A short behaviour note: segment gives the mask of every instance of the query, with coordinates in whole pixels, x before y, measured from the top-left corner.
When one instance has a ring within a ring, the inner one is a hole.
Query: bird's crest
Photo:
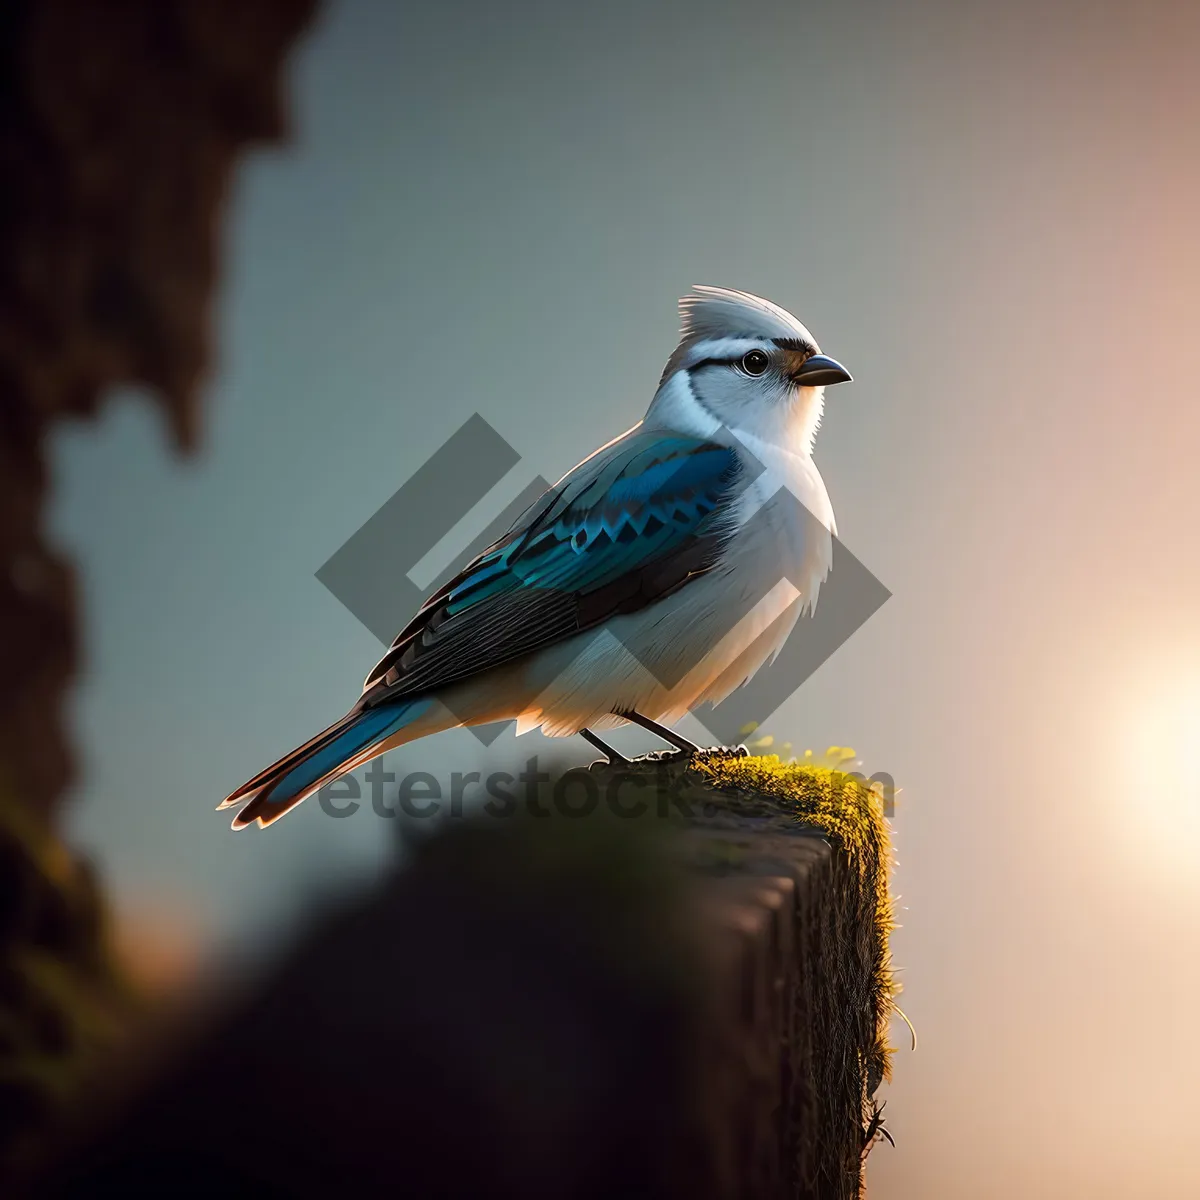
[[[782,338],[812,341],[811,335],[799,320],[782,308],[763,298],[733,289],[698,285],[680,300],[681,340],[685,342],[733,337]]]
[[[667,363],[660,379],[660,387],[686,362],[692,349],[699,343],[729,339],[790,340],[816,346],[812,336],[802,323],[784,309],[763,298],[737,290],[696,284],[679,302],[681,325],[680,341]]]

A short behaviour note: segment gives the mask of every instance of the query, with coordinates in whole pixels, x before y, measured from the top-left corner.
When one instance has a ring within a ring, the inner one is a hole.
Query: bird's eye
[[[766,353],[756,349],[745,354],[741,361],[742,371],[751,376],[761,376],[767,369],[769,365],[769,359]]]

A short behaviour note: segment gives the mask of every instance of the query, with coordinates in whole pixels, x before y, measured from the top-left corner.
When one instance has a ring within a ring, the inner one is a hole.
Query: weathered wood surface
[[[758,829],[750,818],[738,829],[696,831],[693,840],[713,842],[723,860],[736,850],[736,860],[709,882],[711,919],[727,947],[723,973],[730,1004],[722,1029],[731,1042],[730,1077],[725,1093],[733,1135],[735,1194],[763,1198],[802,1197],[806,1200],[840,1200],[860,1194],[862,1129],[860,1113],[844,1113],[839,1129],[823,1128],[818,1081],[831,1069],[820,1033],[829,1023],[828,1007],[836,1002],[835,968],[828,959],[838,951],[826,926],[826,905],[836,883],[837,863],[830,843],[812,832],[783,833]]]

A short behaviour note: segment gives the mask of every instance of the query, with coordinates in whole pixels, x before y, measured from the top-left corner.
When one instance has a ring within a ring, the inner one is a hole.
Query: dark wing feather
[[[715,565],[732,524],[726,519],[741,467],[731,448],[687,436],[637,429],[583,462],[532,506],[516,527],[428,599],[365,681],[363,703],[370,704],[433,690],[503,664],[598,625],[613,615],[635,611],[655,602]]]

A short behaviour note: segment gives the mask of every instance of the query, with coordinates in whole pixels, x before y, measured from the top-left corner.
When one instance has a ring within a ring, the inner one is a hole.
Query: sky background
[[[367,809],[336,823],[309,803],[268,835],[233,835],[212,806],[234,786],[346,709],[379,648],[312,573],[476,410],[525,456],[466,533],[539,474],[555,477],[641,416],[677,332],[676,298],[695,282],[744,287],[792,309],[857,380],[831,392],[816,452],[846,543],[895,595],[766,725],[798,747],[848,743],[903,787],[895,821],[903,926],[893,942],[920,1048],[899,1053],[887,1110],[898,1144],[870,1157],[871,1194],[883,1200],[1200,1196],[1194,1120],[1200,905],[1200,389],[1197,385],[1200,6],[1177,3],[760,3],[399,3],[333,2],[293,62],[294,141],[241,169],[228,223],[219,356],[204,452],[181,467],[156,417],[134,396],[122,397],[99,424],[58,435],[54,533],[80,561],[87,606],[87,669],[73,712],[84,764],[71,835],[99,859],[126,925],[201,953],[257,955],[340,881],[369,879],[390,853],[393,831]],[[388,758],[392,770],[479,759],[475,739],[459,731]],[[539,749],[533,735],[490,752],[507,761]]]

